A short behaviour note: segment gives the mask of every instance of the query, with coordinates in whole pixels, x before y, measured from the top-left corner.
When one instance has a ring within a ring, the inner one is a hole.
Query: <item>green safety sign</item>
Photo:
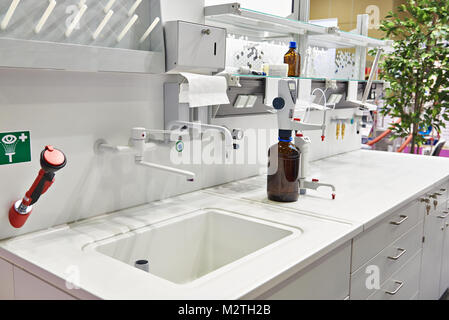
[[[0,133],[0,165],[7,165],[26,162],[31,162],[31,152],[30,131],[22,131],[20,132],[16,132]]]

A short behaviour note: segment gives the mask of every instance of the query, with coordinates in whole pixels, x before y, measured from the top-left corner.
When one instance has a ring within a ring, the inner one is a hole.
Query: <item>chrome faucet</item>
[[[225,155],[228,159],[234,149],[234,144],[233,140],[234,140],[233,136],[230,130],[225,127],[216,125],[205,124],[198,122],[199,123],[194,122],[180,121],[172,121],[168,126],[168,131],[173,131],[177,130],[181,132],[191,129],[200,133],[204,130],[214,130],[222,133],[224,137],[225,145]]]
[[[151,150],[155,150],[158,144],[147,142],[148,135],[151,131],[144,128],[132,128],[130,143],[128,146],[114,146],[109,144],[104,140],[98,140],[95,144],[95,149],[97,153],[109,152],[118,153],[133,153],[135,156],[135,161],[137,165],[155,169],[179,175],[186,177],[188,182],[193,182],[196,176],[195,173],[170,167],[144,161],[144,152]],[[168,134],[172,134],[174,132],[168,131],[163,131]],[[161,133],[162,131],[158,130],[157,132]]]

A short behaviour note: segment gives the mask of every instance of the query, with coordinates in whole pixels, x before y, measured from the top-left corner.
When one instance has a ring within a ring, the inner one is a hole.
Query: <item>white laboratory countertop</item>
[[[74,266],[79,272],[80,290],[68,291],[71,295],[80,298],[123,299],[232,299],[256,297],[350,240],[413,199],[426,193],[449,178],[449,159],[424,157],[369,151],[357,151],[332,157],[312,164],[312,177],[334,184],[337,188],[337,199],[332,201],[327,190],[311,193],[293,204],[279,204],[266,200],[265,190],[266,186],[265,177],[257,177],[165,200],[88,220],[74,224],[66,225],[0,242],[0,257],[5,259],[66,291],[65,280]],[[190,284],[178,285],[138,270],[133,267],[96,252],[83,249],[88,245],[101,240],[134,231],[140,228],[196,211],[212,209],[224,210],[300,229],[301,235],[281,244],[259,255],[253,255],[226,266]]]

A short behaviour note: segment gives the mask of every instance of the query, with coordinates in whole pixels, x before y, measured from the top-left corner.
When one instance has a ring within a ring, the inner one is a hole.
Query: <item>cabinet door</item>
[[[62,291],[43,281],[39,279],[25,271],[19,268],[14,267],[14,281],[15,299],[20,300],[75,300],[75,298]]]
[[[226,39],[226,30],[224,29],[184,22],[179,22],[179,31],[178,66],[201,67],[217,69],[224,69],[225,65]]]
[[[13,269],[13,265],[5,261],[0,258],[0,300],[13,300],[14,298],[14,286]]]
[[[445,224],[445,228],[444,243],[443,247],[442,264],[441,276],[440,295],[441,297],[449,288],[449,219],[446,219]]]
[[[440,217],[445,213],[441,212],[438,214],[430,215],[426,215],[424,231],[425,240],[423,246],[422,268],[421,272],[420,289],[420,300],[436,300],[440,298],[440,286],[442,262],[442,257],[445,227],[445,220]]]
[[[334,251],[329,254],[280,284],[257,298],[257,300],[344,300],[349,296],[350,274],[351,244],[348,244]]]

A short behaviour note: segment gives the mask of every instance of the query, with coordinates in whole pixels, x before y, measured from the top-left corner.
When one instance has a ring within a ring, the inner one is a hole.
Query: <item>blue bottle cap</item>
[[[293,41],[291,42],[290,43],[290,48],[292,48],[296,49],[297,47],[297,43]]]

